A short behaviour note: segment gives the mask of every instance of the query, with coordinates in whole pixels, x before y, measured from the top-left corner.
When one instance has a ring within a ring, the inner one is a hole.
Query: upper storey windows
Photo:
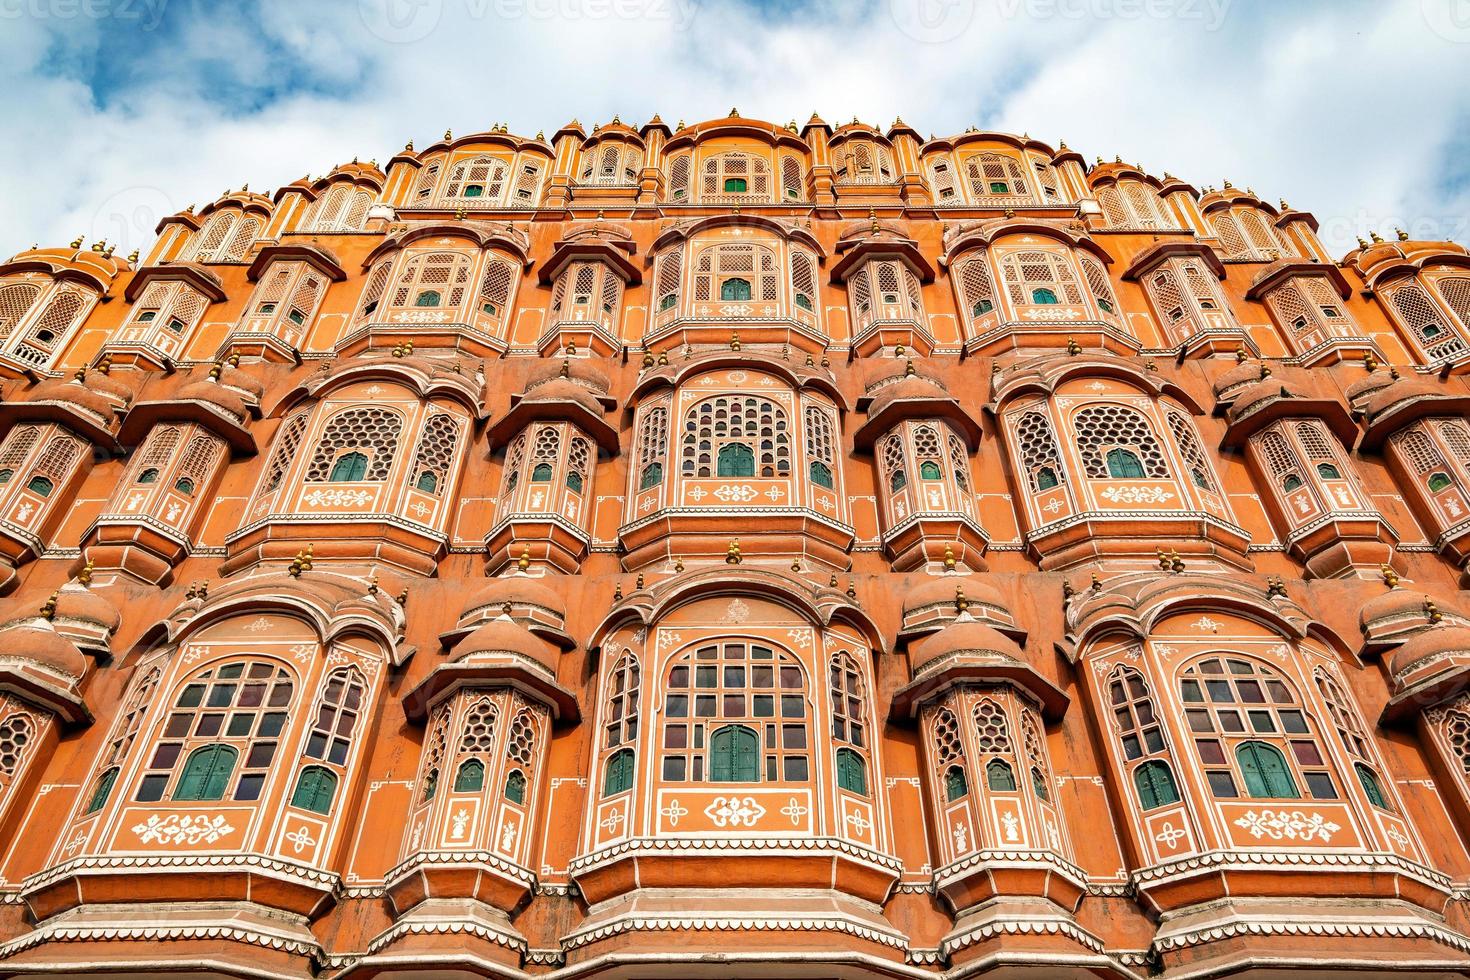
[[[99,300],[99,293],[89,286],[71,281],[59,281],[34,273],[0,278],[0,352],[31,368],[48,368],[65,343],[85,319]]]
[[[638,184],[644,157],[642,150],[634,144],[614,141],[597,144],[584,150],[582,167],[578,176],[578,184],[584,186],[632,186]]]
[[[1172,215],[1153,184],[1134,178],[1125,178],[1097,186],[1095,193],[1106,217],[1108,228],[1119,230],[1142,230],[1149,231],[1178,228],[1182,223]]]
[[[534,208],[539,204],[543,183],[550,166],[550,159],[543,150],[489,152],[466,149],[434,154],[426,157],[403,206],[410,209],[479,210]]]
[[[672,153],[668,166],[667,202],[673,204],[772,204],[804,201],[804,168],[801,158],[795,151],[759,146],[725,149],[701,146],[681,153]]]
[[[1048,207],[1065,205],[1055,169],[1045,155],[1035,151],[1007,146],[999,149],[939,151],[925,154],[925,164],[935,204],[941,207]]]
[[[299,230],[305,232],[354,232],[363,230],[369,210],[376,198],[372,191],[346,183],[336,183],[309,206]]]
[[[244,261],[252,246],[264,228],[264,217],[234,209],[224,209],[211,214],[185,246],[179,257],[183,261],[205,263],[239,263]]]
[[[1286,257],[1294,257],[1296,253],[1286,236],[1278,232],[1273,225],[1269,213],[1247,203],[1238,202],[1229,206],[1220,204],[1206,210],[1206,214],[1218,237],[1220,250],[1225,261],[1273,261]]]
[[[1470,274],[1462,268],[1443,267],[1426,270],[1415,276],[1383,287],[1381,292],[1391,313],[1414,346],[1432,363],[1448,359],[1460,359],[1470,351]]]
[[[858,137],[848,139],[835,149],[835,180],[838,185],[887,184],[897,179],[892,153],[889,148],[876,140]]]

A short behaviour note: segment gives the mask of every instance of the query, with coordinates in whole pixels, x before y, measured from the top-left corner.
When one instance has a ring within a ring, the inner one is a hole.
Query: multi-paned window
[[[684,477],[789,477],[791,472],[790,434],[785,410],[774,401],[756,396],[722,395],[699,402],[686,414],[682,448],[681,470]]]
[[[1129,769],[1142,809],[1147,810],[1178,802],[1180,795],[1168,757],[1163,725],[1156,711],[1153,698],[1146,682],[1139,672],[1130,668],[1120,668],[1110,677],[1107,685],[1108,707],[1112,714],[1112,724],[1125,765]]]

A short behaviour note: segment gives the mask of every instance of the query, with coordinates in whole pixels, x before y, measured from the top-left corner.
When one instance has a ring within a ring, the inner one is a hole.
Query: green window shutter
[[[642,472],[639,489],[644,490],[658,486],[663,480],[663,466],[659,463],[655,462],[647,465]]]
[[[291,806],[318,813],[329,814],[337,783],[337,777],[331,771],[319,766],[308,766],[301,772],[291,800]]]
[[[1058,479],[1055,470],[1047,466],[1043,466],[1037,472],[1036,479],[1038,490],[1045,490],[1053,488],[1058,485]]]
[[[426,493],[435,493],[437,489],[437,475],[431,471],[426,470],[419,475],[416,484],[417,489]]]
[[[840,788],[863,795],[867,795],[865,763],[861,756],[852,749],[842,748],[837,751],[837,767],[838,783]]]
[[[958,799],[967,793],[967,783],[963,769],[959,766],[953,766],[945,772],[945,785],[947,800],[951,802]]]
[[[338,458],[335,462],[329,476],[329,482],[354,482],[364,478],[367,467],[367,458],[365,454],[358,452],[349,452]]]
[[[922,479],[931,480],[936,480],[941,478],[941,470],[938,464],[932,461],[923,461],[920,467],[920,475]]]
[[[711,780],[721,782],[757,782],[758,760],[758,739],[754,732],[742,726],[729,726],[715,733],[711,740]]]
[[[1259,742],[1245,742],[1236,749],[1236,756],[1245,780],[1248,795],[1255,798],[1295,799],[1300,797],[1283,755],[1275,747]]]
[[[1165,763],[1158,761],[1150,761],[1134,769],[1134,781],[1139,793],[1141,805],[1146,810],[1178,801],[1179,797],[1171,772]]]
[[[1017,788],[1013,771],[1010,765],[1002,760],[996,759],[988,763],[986,768],[987,782],[989,789],[996,791],[1013,791]]]
[[[197,749],[188,759],[172,799],[182,801],[205,801],[222,799],[238,756],[237,752],[233,747],[225,745],[211,745]]]
[[[1107,468],[1110,476],[1122,479],[1143,478],[1145,474],[1141,461],[1136,454],[1129,450],[1120,448],[1114,448],[1109,451],[1106,458]]]
[[[116,766],[107,770],[99,779],[89,800],[85,813],[90,814],[100,810],[106,803],[118,775],[119,770]]]
[[[547,482],[552,479],[553,471],[553,467],[548,463],[539,463],[533,469],[531,479],[534,482]]]
[[[833,477],[831,468],[821,461],[813,461],[810,465],[810,471],[811,483],[831,490],[834,485]]]
[[[734,443],[723,446],[719,451],[717,466],[717,477],[753,477],[755,472],[754,452],[751,448],[743,444]]]
[[[1031,778],[1034,790],[1038,798],[1043,801],[1049,801],[1049,793],[1046,781],[1039,769],[1034,766],[1031,770]]]
[[[1355,763],[1354,767],[1359,780],[1371,804],[1378,807],[1387,809],[1389,808],[1380,783],[1375,773],[1362,763]]]
[[[634,771],[634,755],[631,750],[625,749],[616,753],[608,760],[604,783],[603,795],[608,796],[628,790],[632,787]]]
[[[721,285],[721,300],[730,301],[749,301],[751,297],[751,285],[748,280],[737,278],[732,278],[724,281]]]
[[[525,800],[526,786],[526,777],[520,770],[514,770],[507,776],[504,794],[509,801],[519,804],[523,804]]]
[[[483,788],[484,776],[484,765],[479,760],[471,759],[465,761],[460,767],[456,775],[454,788],[455,792],[478,792]]]

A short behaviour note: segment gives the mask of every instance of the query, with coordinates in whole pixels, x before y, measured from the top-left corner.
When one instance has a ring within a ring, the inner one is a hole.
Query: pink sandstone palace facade
[[[242,189],[165,219],[145,256],[81,242],[20,252],[0,272],[0,976],[320,978],[1038,978],[1460,976],[1470,974],[1470,280],[1467,249],[1385,231],[1340,258],[1325,251],[1313,216],[1229,184],[1214,190],[1012,134],[976,131],[926,140],[905,124],[773,124],[733,114],[695,125],[609,123],[523,139],[498,126],[262,192]]]

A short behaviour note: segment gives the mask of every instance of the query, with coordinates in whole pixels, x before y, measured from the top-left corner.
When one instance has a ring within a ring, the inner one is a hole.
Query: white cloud
[[[0,74],[10,151],[0,161],[0,252],[87,235],[145,247],[158,217],[244,183],[263,190],[356,156],[385,160],[411,137],[422,147],[449,127],[467,133],[503,121],[524,134],[554,130],[574,116],[589,124],[618,114],[634,123],[659,110],[669,123],[724,115],[730,108],[779,122],[819,112],[830,121],[858,117],[883,125],[899,114],[923,133],[953,133],[973,124],[1023,131],[1110,159],[1117,154],[1204,185],[1231,180],[1316,212],[1336,247],[1361,233],[1406,222],[1414,233],[1465,236],[1470,180],[1451,147],[1470,112],[1470,38],[1436,7],[1466,0],[1251,3],[1239,0],[826,0],[795,8],[712,0],[326,0],[310,4],[277,0],[239,8],[172,0],[158,31],[139,31],[137,23],[44,16],[46,0],[26,0],[30,14],[0,22]],[[96,58],[107,58],[107,88],[93,92]]]

